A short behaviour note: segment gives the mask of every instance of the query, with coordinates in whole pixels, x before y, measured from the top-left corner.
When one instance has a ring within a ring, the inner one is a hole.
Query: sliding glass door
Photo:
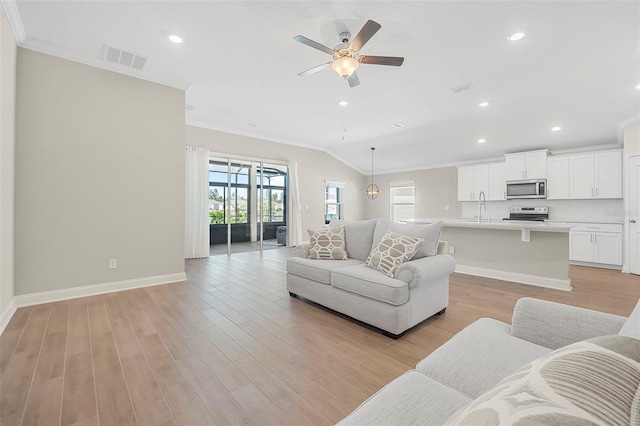
[[[217,156],[210,158],[209,171],[210,254],[231,253],[258,250],[286,245],[287,175],[287,167],[283,165],[267,163],[260,161]]]

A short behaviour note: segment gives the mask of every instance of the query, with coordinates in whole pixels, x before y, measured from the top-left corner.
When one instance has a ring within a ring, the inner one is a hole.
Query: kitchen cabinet
[[[547,199],[569,199],[570,189],[570,156],[562,156],[560,157],[549,157],[547,160]]]
[[[468,166],[458,168],[458,201],[478,201],[480,192],[484,190],[485,198],[488,194],[489,188],[489,168],[487,164],[482,165]]]
[[[611,199],[622,198],[622,154],[620,150],[574,155],[570,156],[570,199]]]
[[[487,200],[498,201],[506,200],[506,165],[503,161],[499,163],[493,163],[488,165],[488,189]]]
[[[548,149],[519,153],[505,154],[506,172],[506,180],[538,179],[547,177],[547,161]]]
[[[570,260],[572,261],[620,266],[622,265],[622,224],[577,224],[570,230]]]

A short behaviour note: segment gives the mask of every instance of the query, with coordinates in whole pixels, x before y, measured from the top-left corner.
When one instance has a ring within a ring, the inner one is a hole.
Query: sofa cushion
[[[347,260],[347,254],[345,248],[344,231],[344,227],[336,227],[332,228],[326,228],[315,230],[308,229],[310,240],[309,259],[338,260]]]
[[[365,265],[381,272],[394,279],[397,268],[403,263],[410,260],[416,253],[425,240],[421,238],[414,238],[393,232],[390,232],[384,235],[380,243],[375,247],[365,261]]]
[[[419,363],[416,369],[456,389],[471,398],[475,398],[496,384],[503,378],[529,362],[550,352],[550,349],[523,340],[510,335],[510,327],[503,322],[487,318],[482,318],[469,325]]]
[[[338,424],[339,426],[356,425],[442,425],[453,413],[469,404],[471,399],[444,385],[414,370],[410,370],[388,384],[368,399]]]
[[[331,285],[334,287],[393,305],[401,305],[405,303],[409,300],[409,288],[406,282],[389,277],[361,263],[353,266],[348,266],[332,270],[331,275]]]
[[[530,425],[597,425],[601,424],[622,425],[640,425],[640,340],[625,336],[614,335],[598,337],[566,346],[527,365],[503,380],[496,386],[480,397],[459,414],[453,416],[447,424],[456,425],[470,425],[474,424],[491,425],[513,424]]]
[[[392,231],[404,235],[416,238],[422,238],[425,240],[422,246],[412,259],[418,259],[429,256],[435,256],[437,253],[437,249],[443,226],[443,221],[438,221],[429,225],[411,225],[393,222],[386,219],[379,218],[375,228],[372,247],[377,246],[380,242],[385,234]]]
[[[343,226],[345,231],[345,242],[347,254],[349,258],[353,258],[365,261],[371,251],[373,243],[373,236],[377,221],[376,218],[364,221],[346,221],[338,219],[333,219],[329,224],[329,228],[334,227]]]
[[[331,285],[331,271],[337,268],[362,264],[362,262],[356,259],[342,260],[318,260],[296,257],[292,257],[287,260],[287,272],[324,284]]]

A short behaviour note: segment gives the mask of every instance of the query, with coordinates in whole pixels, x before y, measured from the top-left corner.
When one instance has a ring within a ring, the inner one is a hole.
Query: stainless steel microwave
[[[506,199],[547,199],[547,187],[546,189],[547,179],[529,179],[527,180],[515,180],[506,182]]]

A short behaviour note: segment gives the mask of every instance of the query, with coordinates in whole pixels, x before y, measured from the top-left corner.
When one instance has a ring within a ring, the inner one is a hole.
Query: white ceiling
[[[21,46],[187,89],[186,123],[269,140],[324,149],[366,174],[370,171],[370,146],[376,146],[376,173],[425,168],[483,158],[498,157],[505,153],[539,148],[566,149],[619,142],[619,124],[640,114],[640,3],[636,1],[293,1],[159,1],[2,1]],[[355,35],[369,18],[382,24],[382,28],[361,51],[363,55],[405,56],[402,68],[363,64],[358,71],[361,85],[350,90],[330,68],[305,78],[296,73],[329,60],[329,56],[292,40],[298,33],[333,48],[339,41],[337,33],[347,29]],[[106,44],[150,59],[142,72],[103,61]],[[473,89],[455,95],[449,89],[469,82]],[[168,40],[168,34],[180,34],[185,43],[177,46]],[[520,30],[526,34],[521,41],[511,42],[506,37]],[[350,104],[345,108],[337,104],[346,91]],[[400,130],[390,126],[397,121],[406,125]],[[479,102],[490,101],[490,107],[480,109]],[[555,125],[563,126],[560,132],[549,131]]]

